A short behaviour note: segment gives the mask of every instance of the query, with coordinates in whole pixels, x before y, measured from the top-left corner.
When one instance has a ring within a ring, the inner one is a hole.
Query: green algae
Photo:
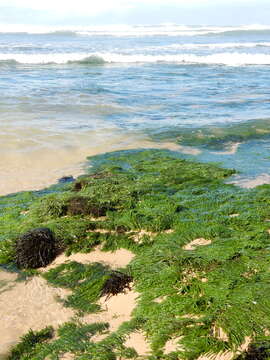
[[[174,141],[182,145],[185,145],[199,147],[205,147],[214,150],[222,150],[234,143],[240,143],[252,140],[269,138],[270,134],[270,123],[269,119],[256,119],[238,123],[223,125],[219,125],[205,126],[193,128],[188,127],[176,128],[162,129],[162,131],[150,132],[148,133],[155,141],[166,140]]]
[[[75,252],[91,252],[98,243],[104,251],[124,248],[131,250],[136,256],[124,271],[133,276],[135,289],[140,295],[137,306],[130,321],[98,343],[93,343],[87,334],[74,341],[73,335],[85,326],[71,321],[67,329],[74,327],[73,332],[64,331],[57,341],[37,347],[33,359],[58,358],[59,354],[66,352],[75,353],[75,359],[114,359],[121,354],[127,358],[136,358],[136,351],[124,347],[124,339],[135,330],[141,330],[146,334],[152,349],[149,359],[197,359],[200,355],[230,350],[234,351],[249,337],[254,340],[264,336],[264,343],[269,344],[270,340],[265,334],[270,328],[270,279],[270,237],[268,231],[270,227],[270,185],[264,185],[252,190],[243,190],[231,185],[224,184],[224,180],[233,174],[233,170],[223,169],[213,164],[204,164],[183,160],[173,153],[157,150],[119,152],[90,158],[91,164],[88,174],[77,179],[76,183],[59,187],[55,192],[18,194],[11,197],[2,197],[0,202],[5,210],[0,218],[0,260],[3,265],[11,261],[14,255],[12,245],[18,235],[34,227],[47,227],[54,231],[59,242],[68,254]],[[109,269],[100,264],[84,265],[73,261],[54,268],[43,275],[51,285],[70,289],[73,293],[64,300],[64,305],[72,307],[81,315],[87,312],[100,311],[97,303]],[[86,198],[89,203],[99,208],[106,208],[106,218],[94,218],[88,213],[72,215],[66,211],[69,202],[75,195]],[[199,237],[210,240],[206,246],[196,246],[188,251],[185,246]],[[171,339],[179,339],[179,347],[168,354],[164,353],[165,344]],[[149,232],[138,241],[133,237],[142,230]],[[215,329],[222,329],[227,337],[220,337]]]
[[[16,360],[29,359],[33,358],[35,352],[35,348],[39,345],[52,339],[54,335],[54,331],[52,327],[48,327],[38,331],[34,331],[30,329],[28,333],[24,335],[21,339],[21,342],[12,349],[11,353],[8,358],[8,360]]]

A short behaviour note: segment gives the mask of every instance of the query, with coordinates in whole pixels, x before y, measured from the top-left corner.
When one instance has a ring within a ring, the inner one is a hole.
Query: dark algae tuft
[[[105,216],[108,209],[104,204],[103,207],[100,203],[94,202],[96,203],[91,203],[91,200],[86,197],[80,196],[77,196],[70,198],[67,205],[67,214],[70,215],[91,215],[96,217]]]
[[[258,341],[254,343],[250,344],[246,352],[239,356],[236,360],[266,360],[270,359],[270,341],[268,340],[264,341]]]
[[[27,232],[20,236],[15,245],[15,259],[16,263],[19,268],[31,269],[35,269],[40,267],[44,267],[53,261],[56,255],[56,243],[54,233],[48,228],[37,228]]]
[[[39,343],[21,359],[60,359],[63,354],[70,353],[78,360],[91,359],[97,360],[134,359],[139,358],[135,350],[124,345],[130,334],[139,331],[145,333],[152,350],[146,358],[150,360],[194,360],[205,354],[218,359],[217,353],[233,352],[232,359],[269,359],[270,307],[269,257],[270,241],[270,185],[263,185],[251,190],[242,189],[224,183],[225,179],[234,174],[233,170],[223,169],[216,165],[184,160],[174,153],[158,150],[113,152],[90,158],[91,164],[88,174],[71,183],[48,189],[44,192],[22,193],[0,198],[0,262],[4,265],[16,262],[14,244],[20,235],[36,228],[47,228],[54,232],[56,240],[68,254],[79,252],[90,253],[97,246],[104,251],[113,251],[123,248],[131,251],[136,255],[129,265],[122,269],[112,269],[100,263],[83,264],[71,261],[57,266],[41,275],[53,286],[70,289],[70,294],[63,300],[63,304],[76,310],[76,318],[54,330],[58,335],[52,341]],[[139,295],[136,306],[129,321],[123,324],[113,333],[107,323],[86,324],[80,321],[82,316],[96,312],[103,314],[98,301],[102,295],[111,296],[129,289],[131,278],[133,288]],[[174,347],[167,347],[171,341],[176,343]]]
[[[101,296],[106,296],[106,300],[110,298],[112,296],[114,296],[120,293],[124,293],[127,290],[131,290],[130,284],[132,281],[132,277],[128,275],[118,271],[113,271],[109,276],[109,277],[105,282],[102,289]]]

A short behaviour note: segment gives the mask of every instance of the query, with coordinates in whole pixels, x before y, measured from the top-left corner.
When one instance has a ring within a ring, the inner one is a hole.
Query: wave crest
[[[254,65],[270,65],[270,55],[266,54],[251,54],[234,52],[232,53],[220,53],[203,56],[192,54],[159,55],[146,55],[140,54],[132,55],[128,55],[112,53],[103,53],[81,54],[74,53],[58,54],[0,54],[0,62],[3,64],[70,64],[88,64],[121,63],[160,63],[192,64],[221,65],[235,66]]]

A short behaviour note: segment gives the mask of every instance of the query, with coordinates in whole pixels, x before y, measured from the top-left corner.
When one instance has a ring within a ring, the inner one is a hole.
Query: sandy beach
[[[79,0],[75,2],[0,0],[0,350],[0,360],[155,360],[267,360],[270,353],[270,285],[269,281],[270,203],[270,117],[269,113],[270,55],[269,7],[264,0],[237,0],[233,2],[202,0],[124,0],[89,2]]]

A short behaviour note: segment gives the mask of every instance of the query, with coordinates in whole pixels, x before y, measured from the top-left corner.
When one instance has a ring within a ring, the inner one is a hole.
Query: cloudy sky
[[[235,25],[242,24],[270,24],[270,0],[72,0],[0,0],[0,22],[12,24],[67,25],[117,24],[121,23],[132,24],[154,24],[168,22],[183,24]]]

